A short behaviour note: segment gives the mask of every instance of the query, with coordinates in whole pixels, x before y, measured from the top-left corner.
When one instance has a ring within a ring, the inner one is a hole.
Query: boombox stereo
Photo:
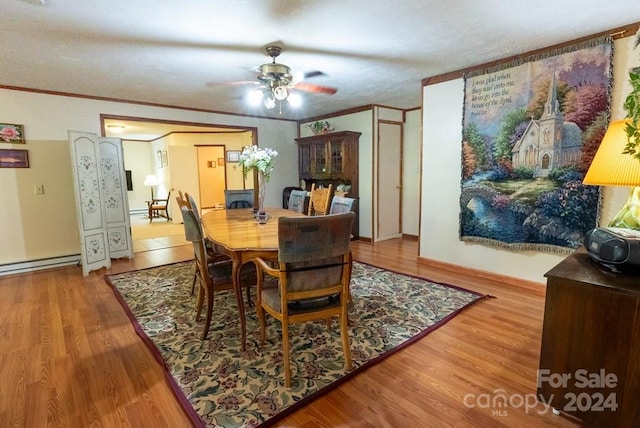
[[[584,243],[590,257],[597,262],[614,271],[627,271],[640,272],[640,230],[608,227],[598,227],[588,231],[585,236]]]

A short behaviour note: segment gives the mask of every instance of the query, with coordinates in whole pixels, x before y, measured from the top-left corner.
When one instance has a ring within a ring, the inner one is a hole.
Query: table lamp
[[[156,186],[160,184],[158,179],[156,175],[154,174],[151,174],[147,175],[144,181],[144,186],[150,186],[151,188],[151,201],[153,201],[154,197],[153,190],[153,186]]]
[[[635,229],[640,229],[640,186],[640,170],[640,161],[629,154],[622,153],[628,140],[625,128],[630,119],[626,119],[611,122],[583,180],[583,184],[605,186],[627,186],[632,187],[629,198],[609,224],[609,227],[615,227]]]

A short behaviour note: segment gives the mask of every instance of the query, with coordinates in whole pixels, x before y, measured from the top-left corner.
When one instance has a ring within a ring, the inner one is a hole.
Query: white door
[[[377,152],[378,156],[377,175],[377,237],[377,241],[401,237],[402,233],[401,226],[402,170],[401,166],[402,160],[402,123],[380,121],[378,128],[378,141]]]
[[[124,167],[121,140],[112,138],[98,138],[96,134],[69,131],[69,139],[71,149],[76,207],[78,215],[78,227],[81,246],[81,258],[83,275],[87,275],[92,270],[111,266],[111,257],[133,257],[133,253]]]

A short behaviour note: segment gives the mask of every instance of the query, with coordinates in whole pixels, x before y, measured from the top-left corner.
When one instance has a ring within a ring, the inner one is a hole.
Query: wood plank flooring
[[[571,427],[580,425],[566,417],[554,415],[539,404],[527,409],[518,399],[534,404],[544,302],[544,286],[519,286],[471,276],[463,270],[433,268],[417,261],[417,241],[392,240],[376,244],[358,241],[353,244],[354,258],[360,261],[493,295],[496,299],[486,299],[429,335],[284,419],[277,426],[294,427]],[[180,246],[136,253],[134,260],[118,260],[108,272],[102,270],[83,277],[78,266],[0,277],[0,427],[189,427],[190,423],[165,381],[163,371],[134,331],[127,317],[103,278],[105,274],[144,268],[193,258],[191,246]],[[512,402],[505,407],[491,406],[491,400],[501,394]]]

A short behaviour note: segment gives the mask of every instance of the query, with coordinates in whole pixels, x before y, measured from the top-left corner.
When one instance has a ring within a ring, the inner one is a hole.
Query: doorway
[[[245,145],[256,144],[256,128],[174,121],[111,115],[100,115],[102,135],[120,138],[123,142],[125,169],[131,172],[131,189],[128,193],[135,251],[143,251],[177,245],[176,241],[185,236],[174,195],[180,190],[192,194],[202,210],[224,202],[224,190],[229,182],[234,186],[244,185],[241,169],[231,167],[227,169],[226,150],[241,150]],[[175,227],[161,221],[149,222],[146,213],[151,188],[144,185],[145,177],[150,174],[156,174],[162,184],[153,187],[155,195],[163,198],[171,189],[170,208]],[[216,186],[222,197],[208,194],[212,180],[208,175],[216,171],[215,183],[222,181],[221,186]],[[199,171],[205,169],[205,173],[200,178]],[[208,152],[210,147],[215,147],[214,151]],[[228,169],[231,177],[227,177]]]

